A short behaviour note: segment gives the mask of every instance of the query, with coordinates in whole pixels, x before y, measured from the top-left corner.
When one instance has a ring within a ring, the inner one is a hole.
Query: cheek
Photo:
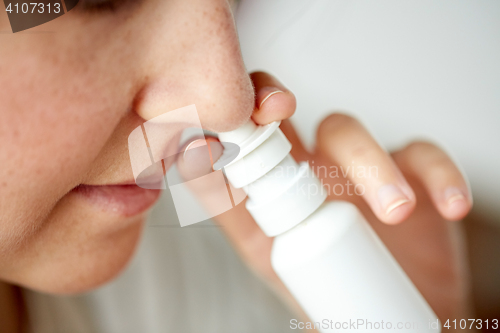
[[[129,113],[139,80],[134,69],[134,56],[119,49],[127,49],[117,42],[107,43],[98,33],[83,28],[67,34],[26,34],[17,36],[0,48],[0,94],[2,120],[0,124],[0,160],[2,164],[0,174],[0,278],[42,291],[60,293],[78,292],[94,287],[115,276],[127,263],[138,241],[144,216],[127,219],[109,216],[82,206],[68,192],[86,179],[123,120]],[[71,38],[79,43],[70,43],[64,38]],[[52,21],[64,23],[65,17]],[[119,38],[110,38],[114,41],[124,41]]]
[[[117,78],[116,67],[80,60],[86,56],[74,50],[61,48],[55,37],[35,33],[33,40],[8,43],[0,54],[1,66],[0,86],[8,88],[0,90],[0,99],[2,103],[2,120],[0,124],[0,159],[2,163],[0,170],[0,210],[2,214],[0,222],[0,250],[9,250],[21,243],[23,237],[38,230],[55,205],[65,194],[82,181],[95,158],[104,146],[122,117],[127,113],[133,97],[131,80]],[[43,48],[44,44],[53,45],[52,49]],[[121,66],[119,59],[115,66]],[[19,38],[32,38],[26,35]],[[124,96],[131,96],[128,101]]]

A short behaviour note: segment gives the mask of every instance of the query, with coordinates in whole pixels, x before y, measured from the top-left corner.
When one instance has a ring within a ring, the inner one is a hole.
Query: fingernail
[[[449,205],[460,200],[466,201],[465,200],[466,198],[465,197],[461,190],[455,187],[448,187],[445,191],[445,198],[448,204]]]
[[[266,101],[272,96],[279,93],[285,93],[282,91],[275,87],[264,87],[260,89],[258,93],[257,100],[258,101],[260,100],[258,108],[261,109],[261,108]]]
[[[385,211],[386,215],[388,215],[397,208],[409,202],[409,200],[404,194],[399,187],[391,184],[389,185],[385,185],[380,188],[377,193],[378,199],[382,207]]]
[[[185,149],[183,155],[184,161],[197,164],[199,165],[203,165],[208,162],[206,157],[208,156],[210,165],[213,171],[213,165],[216,160],[219,159],[223,151],[223,147],[216,138],[211,137],[207,137],[204,139],[197,139],[188,144]],[[194,150],[199,147],[201,149]]]
[[[196,139],[188,144],[185,149],[183,154],[184,160],[186,157],[186,153],[190,150],[206,145],[206,143],[205,139]],[[189,154],[188,155],[189,157]]]

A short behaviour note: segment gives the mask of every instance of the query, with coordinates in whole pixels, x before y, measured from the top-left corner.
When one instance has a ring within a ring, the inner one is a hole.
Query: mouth
[[[157,201],[161,194],[161,189],[165,188],[166,182],[165,172],[177,161],[178,156],[184,153],[186,143],[180,144],[181,137],[180,133],[173,133],[163,146],[166,152],[161,163],[156,163],[147,168],[135,179],[123,182],[117,182],[109,184],[81,184],[74,188],[71,192],[83,198],[93,206],[99,210],[123,217],[132,217],[143,213],[153,206]],[[194,141],[191,137],[187,142]]]
[[[80,195],[97,208],[104,211],[117,215],[125,217],[129,217],[141,214],[148,210],[159,198],[161,194],[161,190],[155,189],[148,189],[142,188],[134,184],[123,184],[121,185],[80,185],[72,190],[75,194]]]

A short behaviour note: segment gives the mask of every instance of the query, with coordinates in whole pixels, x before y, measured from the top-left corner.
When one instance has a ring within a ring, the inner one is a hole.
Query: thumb
[[[204,207],[211,215],[223,231],[233,246],[248,264],[265,279],[276,279],[271,267],[270,260],[270,252],[273,238],[266,237],[245,207],[243,202],[246,195],[242,189],[235,189],[228,184],[219,181],[216,176],[211,178],[206,176],[219,172],[222,176],[222,171],[212,171],[212,164],[222,155],[223,145],[215,138],[209,137],[205,139],[197,139],[186,146],[184,153],[179,156],[177,163],[180,175],[186,180],[186,184]],[[231,209],[226,209],[227,205],[223,204],[230,192],[235,199],[240,194],[240,204],[235,204]]]
[[[213,168],[213,163],[220,158],[223,152],[223,147],[217,138],[208,136],[205,138],[197,138],[186,144],[185,148],[180,150],[181,152],[177,160],[177,165],[180,174],[185,182],[188,182],[194,179],[202,177],[214,171]]]
[[[208,214],[206,218],[213,217],[232,209],[236,203],[240,203],[246,196],[242,189],[235,189],[226,182],[225,177],[222,170],[213,170],[213,163],[219,159],[223,152],[223,146],[216,138],[212,137],[199,138],[190,142],[179,155],[177,162],[177,167],[183,183],[195,196],[205,209]]]

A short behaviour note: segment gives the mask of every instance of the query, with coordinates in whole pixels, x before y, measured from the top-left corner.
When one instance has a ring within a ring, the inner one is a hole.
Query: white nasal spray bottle
[[[307,163],[298,164],[290,155],[291,145],[279,128],[279,121],[260,127],[251,120],[237,130],[219,134],[219,141],[237,144],[241,149],[234,160],[225,165],[230,158],[225,152],[215,164],[215,169],[224,167],[226,176],[235,188],[243,188],[248,196],[246,207],[267,236],[275,237],[271,255],[273,268],[320,332],[385,332],[389,331],[408,332],[441,332],[436,316],[425,300],[354,205],[343,201],[325,202],[326,194],[319,180],[311,170]]]

